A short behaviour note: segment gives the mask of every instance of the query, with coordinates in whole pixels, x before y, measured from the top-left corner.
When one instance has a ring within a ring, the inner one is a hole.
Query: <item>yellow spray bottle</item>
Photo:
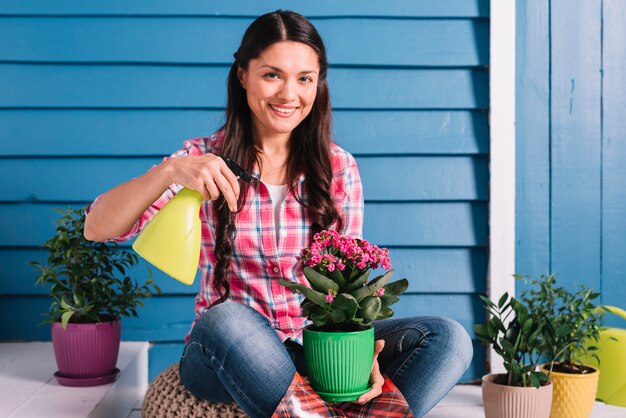
[[[187,285],[191,285],[197,272],[201,246],[201,223],[199,217],[199,213],[202,202],[202,196],[196,191],[184,188],[164,206],[144,228],[133,244],[132,247],[138,254],[156,267],[175,279]]]

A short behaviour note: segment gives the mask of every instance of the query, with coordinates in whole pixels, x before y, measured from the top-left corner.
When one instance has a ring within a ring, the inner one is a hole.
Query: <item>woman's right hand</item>
[[[222,193],[230,209],[234,213],[237,209],[237,203],[240,192],[239,182],[236,176],[228,167],[222,158],[210,153],[197,156],[189,156],[173,158],[167,161],[172,173],[173,182],[180,184],[185,187],[199,192],[204,200],[217,200]]]

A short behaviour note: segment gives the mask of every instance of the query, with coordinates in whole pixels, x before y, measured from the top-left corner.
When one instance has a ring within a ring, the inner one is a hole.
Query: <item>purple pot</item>
[[[95,378],[110,375],[115,372],[120,343],[121,327],[120,320],[110,322],[83,324],[69,323],[67,329],[63,329],[60,322],[52,323],[52,339],[55,356],[60,375],[70,378],[82,379],[87,378]]]

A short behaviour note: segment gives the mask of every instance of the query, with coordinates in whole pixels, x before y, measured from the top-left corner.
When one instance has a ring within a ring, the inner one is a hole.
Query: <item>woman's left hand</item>
[[[369,382],[372,384],[371,390],[365,393],[358,398],[356,402],[362,405],[368,402],[372,399],[378,396],[382,393],[382,387],[384,383],[384,379],[380,371],[379,365],[377,359],[379,353],[383,350],[385,343],[383,339],[375,341],[375,342],[373,363]]]

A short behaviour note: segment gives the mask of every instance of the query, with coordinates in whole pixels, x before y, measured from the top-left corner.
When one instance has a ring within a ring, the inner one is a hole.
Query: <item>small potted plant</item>
[[[488,298],[480,296],[490,316],[486,325],[478,324],[474,326],[476,336],[482,341],[493,345],[493,349],[503,360],[506,374],[489,374],[482,378],[482,390],[484,409],[486,418],[548,418],[550,414],[553,388],[545,373],[537,370],[542,347],[540,322],[535,319],[523,303],[505,293],[496,304]]]
[[[581,358],[598,358],[596,354],[597,346],[589,343],[599,341],[603,318],[604,310],[594,305],[593,300],[601,295],[582,285],[577,292],[572,292],[562,287],[557,287],[555,274],[543,275],[538,279],[516,275],[516,279],[523,280],[538,287],[523,291],[522,298],[527,304],[535,320],[542,323],[543,352],[548,362],[541,367],[548,373],[554,385],[554,396],[551,417],[581,418],[590,416],[597,390],[599,374],[597,369],[580,361]]]
[[[128,275],[128,270],[137,264],[138,258],[135,254],[121,249],[116,243],[89,242],[83,235],[85,216],[83,211],[69,208],[65,211],[56,209],[62,215],[56,222],[56,233],[41,246],[48,254],[46,266],[34,261],[30,262],[39,273],[35,284],[49,286],[51,301],[47,319],[42,323],[51,323],[52,342],[59,371],[54,375],[62,386],[90,386],[108,383],[114,380],[118,371],[115,367],[119,350],[121,329],[120,320],[122,316],[137,316],[137,306],[143,306],[141,299],[151,295],[151,288],[159,294],[161,289],[152,284],[151,274],[143,285],[135,284]]]
[[[281,280],[281,284],[290,288],[293,293],[300,292],[305,298],[301,304],[304,315],[314,323],[303,331],[304,352],[311,385],[325,401],[353,401],[367,391],[374,353],[374,332],[372,321],[391,317],[393,313],[389,306],[398,301],[398,296],[408,288],[408,282],[405,278],[389,284],[392,273],[388,250],[371,244],[367,241],[341,235],[331,230],[325,230],[315,235],[311,245],[301,251],[300,259],[308,285]],[[379,267],[388,270],[383,274],[369,281],[370,271]]]

